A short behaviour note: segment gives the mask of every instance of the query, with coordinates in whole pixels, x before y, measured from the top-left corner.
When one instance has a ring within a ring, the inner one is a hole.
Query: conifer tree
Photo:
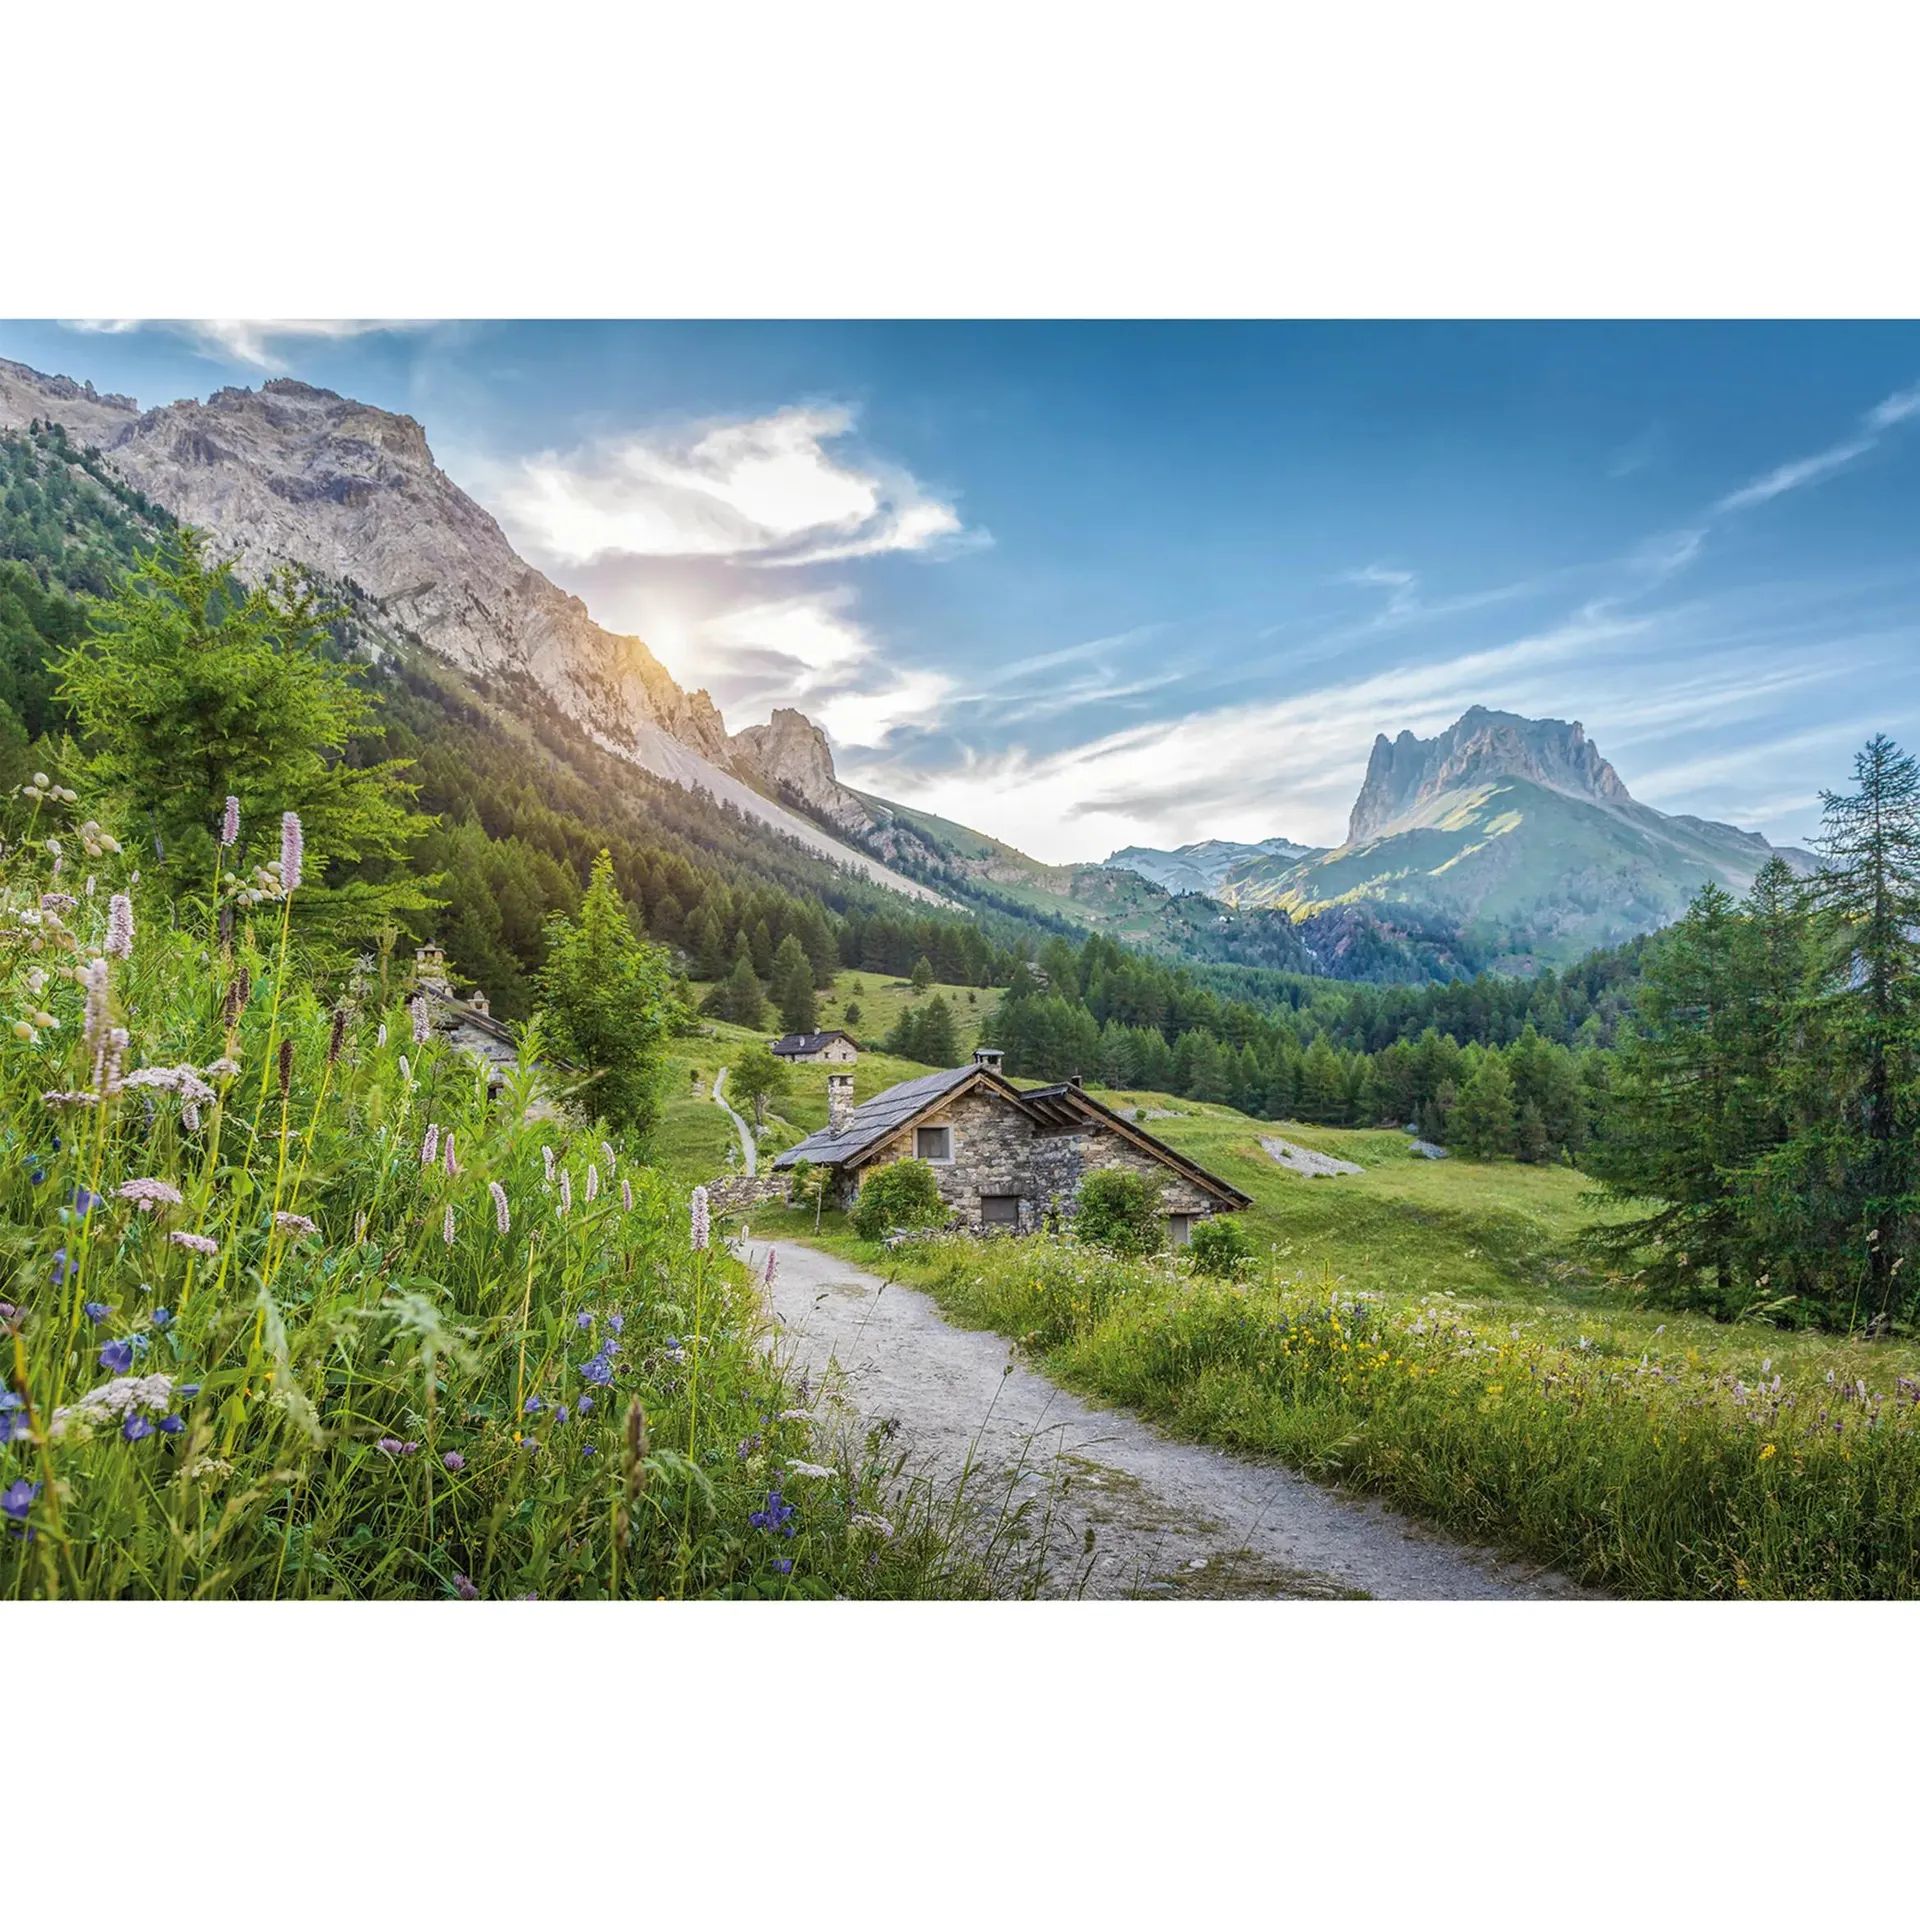
[[[1468,1157],[1487,1160],[1513,1152],[1515,1121],[1511,1079],[1501,1054],[1490,1049],[1483,1052],[1480,1061],[1458,1096],[1448,1120],[1448,1146]]]
[[[771,962],[770,995],[788,1033],[810,1033],[818,1029],[813,968],[804,948],[796,936],[789,934],[782,941]]]

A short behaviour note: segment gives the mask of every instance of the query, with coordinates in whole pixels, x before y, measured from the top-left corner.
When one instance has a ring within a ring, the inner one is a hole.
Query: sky
[[[1801,842],[1875,730],[1920,750],[1920,325],[1885,323],[420,323],[332,322],[0,323],[0,354],[155,403],[288,374],[419,418],[441,467],[498,518],[520,552],[615,630],[638,633],[683,684],[708,688],[734,730],[794,705],[826,729],[843,781],[965,823],[1048,860],[1098,859],[1127,843],[1169,847],[1209,837],[1338,844],[1376,732],[1433,735],[1474,704],[1581,722],[1639,800]]]

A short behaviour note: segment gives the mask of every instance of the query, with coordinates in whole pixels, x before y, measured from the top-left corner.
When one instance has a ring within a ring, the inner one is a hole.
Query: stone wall
[[[756,1176],[738,1175],[725,1176],[707,1183],[710,1207],[716,1214],[738,1214],[773,1201],[786,1202],[790,1200],[792,1182],[790,1173],[780,1173]]]
[[[952,1128],[953,1164],[929,1163],[942,1197],[963,1230],[984,1231],[981,1202],[985,1196],[1013,1195],[1019,1200],[1018,1232],[1034,1230],[1051,1208],[1063,1222],[1074,1217],[1080,1181],[1093,1171],[1112,1166],[1143,1175],[1157,1187],[1163,1210],[1171,1214],[1209,1214],[1212,1200],[1202,1189],[1117,1133],[1102,1127],[1059,1133],[1038,1132],[1028,1112],[978,1086],[917,1124],[943,1125]],[[893,1160],[914,1157],[914,1134],[911,1128],[856,1172],[837,1175],[834,1202],[844,1208],[853,1205],[861,1177]]]

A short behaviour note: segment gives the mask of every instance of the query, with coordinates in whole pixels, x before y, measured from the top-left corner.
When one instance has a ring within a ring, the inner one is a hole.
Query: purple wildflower
[[[604,1352],[580,1366],[579,1371],[582,1378],[592,1385],[603,1386],[610,1384],[613,1376],[611,1362]]]
[[[238,796],[228,795],[226,799],[221,830],[220,843],[223,848],[230,848],[237,842],[240,825],[240,810]]]
[[[502,1236],[509,1232],[511,1225],[511,1219],[506,1191],[500,1182],[493,1181],[489,1183],[489,1190],[494,1202],[497,1230]]]
[[[583,1331],[592,1327],[593,1317],[590,1311],[581,1310],[576,1313],[576,1326]]]
[[[543,1403],[537,1393],[528,1396],[525,1402],[525,1412],[532,1413],[542,1410]]]
[[[26,1519],[31,1506],[43,1483],[19,1478],[14,1481],[4,1492],[0,1492],[0,1507],[12,1520],[21,1521]]]
[[[750,1514],[747,1519],[750,1526],[769,1533],[779,1533],[791,1539],[795,1531],[793,1516],[797,1510],[783,1500],[779,1488],[769,1489],[764,1507]]]
[[[168,1182],[150,1177],[141,1177],[125,1181],[116,1191],[116,1198],[136,1202],[140,1211],[149,1213],[157,1205],[176,1205],[182,1202],[183,1196],[180,1190]]]
[[[481,1589],[464,1573],[455,1573],[452,1583],[457,1595],[462,1601],[477,1600]]]
[[[185,1430],[185,1420],[179,1415],[169,1413],[159,1423],[159,1431],[168,1434],[177,1434]]]
[[[593,1410],[594,1402],[591,1396],[583,1394],[578,1399],[576,1403],[576,1410],[582,1415],[590,1414]]]
[[[455,1215],[453,1206],[449,1203],[445,1206],[443,1222],[443,1242],[450,1247],[455,1244]]]
[[[526,1436],[521,1442],[523,1449],[531,1453],[539,1451],[539,1441],[531,1436]]]
[[[793,1561],[789,1558],[782,1558],[774,1560],[771,1564],[774,1572],[781,1575],[791,1575],[793,1568]]]
[[[190,1383],[177,1386],[176,1390],[183,1398],[192,1398],[198,1395],[202,1389],[200,1383]]]
[[[151,1436],[156,1430],[152,1422],[146,1418],[145,1414],[136,1408],[128,1412],[122,1426],[123,1437],[130,1442],[135,1442]]]
[[[560,1209],[563,1215],[570,1214],[572,1203],[572,1192],[570,1175],[564,1167],[559,1171]]]
[[[297,812],[283,812],[280,868],[282,886],[288,894],[300,885],[304,845],[303,833]]]
[[[430,1124],[425,1130],[420,1151],[420,1163],[424,1166],[432,1164],[438,1155],[439,1129],[437,1124]]]
[[[105,1303],[95,1302],[86,1302],[82,1308],[86,1317],[95,1324],[99,1324],[109,1317],[110,1309]]]
[[[98,1050],[104,1043],[108,1013],[107,990],[107,967],[104,959],[94,959],[86,969],[83,1034],[88,1047]]]
[[[117,893],[111,896],[109,907],[109,926],[103,949],[109,957],[124,959],[130,956],[134,937],[134,925],[130,897],[124,893]]]
[[[76,1218],[84,1219],[93,1208],[101,1203],[101,1196],[89,1190],[82,1185],[76,1185],[72,1203]]]
[[[550,1146],[543,1145],[541,1149],[543,1160],[543,1183],[551,1185],[555,1169],[555,1160],[553,1152]]]
[[[449,1451],[443,1455],[443,1464],[450,1472],[457,1472],[463,1469],[465,1464],[463,1455],[456,1451]]]
[[[152,1323],[155,1327],[163,1328],[170,1323],[172,1316],[170,1310],[161,1307],[153,1309],[151,1316]]]
[[[609,1326],[616,1335],[624,1331],[624,1314],[616,1309],[608,1315]]]
[[[582,1446],[582,1453],[583,1457],[594,1457],[597,1453],[597,1448],[590,1444]]]
[[[444,1172],[450,1177],[457,1177],[461,1171],[456,1154],[455,1134],[451,1128],[447,1131],[444,1141],[444,1153],[443,1162]]]
[[[430,1034],[430,1012],[424,994],[417,994],[408,1002],[414,1042],[419,1046],[427,1044]]]
[[[707,1188],[703,1185],[695,1187],[690,1198],[690,1220],[692,1249],[697,1252],[704,1252],[708,1249],[710,1232],[709,1198]]]
[[[590,1162],[587,1169],[584,1198],[587,1205],[591,1206],[596,1198],[598,1190],[598,1168]]]
[[[176,1231],[169,1234],[170,1242],[192,1252],[210,1257],[219,1255],[219,1244],[212,1237],[192,1232]]]

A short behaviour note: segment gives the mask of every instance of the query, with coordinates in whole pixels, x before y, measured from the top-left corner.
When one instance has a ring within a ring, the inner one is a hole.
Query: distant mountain
[[[419,422],[294,380],[279,379],[141,411],[134,401],[0,359],[0,428],[19,428],[36,419],[57,422],[78,442],[97,446],[122,476],[181,520],[205,530],[252,580],[291,563],[346,591],[371,631],[418,643],[496,694],[522,684],[536,688],[603,750],[761,820],[816,853],[916,899],[938,897],[771,796],[761,729],[737,750],[707,692],[682,690],[641,640],[600,628],[584,607],[519,557],[494,519],[437,468]]]
[[[1561,961],[1669,924],[1709,879],[1741,892],[1775,851],[1799,872],[1812,871],[1815,857],[1800,848],[1775,849],[1759,834],[1686,815],[1668,815],[1636,801],[1578,724],[1474,708],[1434,740],[1378,736],[1343,846],[1302,860],[1263,856],[1234,866],[1221,884],[1221,897],[1242,907],[1266,906],[1309,915],[1335,904],[1391,903],[1446,916],[1491,949],[1524,961]]]
[[[1169,893],[1214,893],[1238,865],[1265,856],[1293,860],[1308,858],[1320,851],[1277,836],[1252,844],[1210,838],[1169,852],[1130,845],[1110,855],[1101,864],[1107,868],[1132,872],[1165,888]]]

